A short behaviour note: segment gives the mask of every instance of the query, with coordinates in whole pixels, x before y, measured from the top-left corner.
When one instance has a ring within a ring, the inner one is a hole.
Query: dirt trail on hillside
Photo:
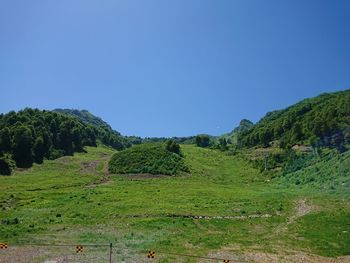
[[[97,166],[103,161],[93,161],[89,162],[82,162],[80,166],[80,173],[85,174],[92,174],[96,173],[96,170]]]
[[[300,199],[295,202],[294,214],[289,217],[287,222],[275,228],[274,233],[276,234],[280,234],[287,231],[289,225],[293,223],[299,218],[312,212],[318,209],[317,208],[317,207],[308,203],[306,199]]]
[[[81,162],[79,172],[82,174],[94,174],[100,176],[99,180],[89,184],[86,187],[92,188],[97,186],[97,185],[109,183],[111,179],[111,175],[108,170],[108,161],[110,157],[108,154],[101,153],[98,160],[91,161],[87,162]],[[99,171],[97,167],[101,164],[104,166]]]
[[[287,225],[291,224],[297,219],[307,214],[308,214],[316,209],[316,207],[312,205],[308,204],[307,205],[306,199],[301,199],[297,201],[295,207],[295,214],[288,219]]]

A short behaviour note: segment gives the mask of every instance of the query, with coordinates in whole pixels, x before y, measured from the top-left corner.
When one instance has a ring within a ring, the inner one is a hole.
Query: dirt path
[[[308,203],[306,199],[300,199],[296,201],[295,204],[294,214],[289,217],[287,222],[279,226],[274,230],[274,234],[280,234],[286,232],[288,228],[288,224],[289,225],[293,223],[299,218],[312,212],[316,210],[317,208],[316,206],[309,204]]]
[[[128,215],[117,215],[113,217],[116,218],[187,218],[197,220],[215,220],[219,219],[228,220],[244,220],[254,218],[268,218],[274,216],[270,214],[254,214],[242,216],[209,216],[199,215],[195,215],[167,214],[130,214]]]
[[[307,204],[307,203],[306,199],[301,199],[297,201],[295,207],[295,214],[288,219],[287,225],[291,224],[297,219],[307,214],[308,214],[316,209],[316,207],[310,204]]]
[[[85,174],[94,174],[96,171],[97,165],[98,165],[103,162],[101,161],[93,161],[89,162],[82,162],[80,166],[81,166],[80,169],[80,173]]]
[[[111,181],[111,175],[108,170],[108,161],[110,156],[109,155],[105,155],[103,154],[99,160],[87,162],[82,162],[80,166],[80,173],[83,174],[95,174],[101,177],[100,178],[99,180],[89,184],[85,187],[92,188],[93,188],[101,184],[105,184]],[[103,166],[101,170],[99,172],[97,169],[98,165],[99,165],[102,164]]]

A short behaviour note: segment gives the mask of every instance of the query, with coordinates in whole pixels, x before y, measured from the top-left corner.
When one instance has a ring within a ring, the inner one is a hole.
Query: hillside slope
[[[12,111],[4,115],[0,115],[0,157],[4,161],[13,159],[16,163],[17,167],[30,167],[33,162],[42,163],[44,158],[49,159],[54,159],[66,155],[71,155],[75,152],[82,151],[84,146],[96,146],[96,141],[97,133],[93,126],[85,124],[76,118],[53,112],[27,108],[21,111],[17,112]]]
[[[306,184],[314,189],[339,189],[346,190],[350,193],[350,151],[339,153],[334,150],[316,157],[315,156],[305,155],[300,157],[286,167],[281,177],[281,182],[286,183],[290,183],[301,186]]]
[[[12,160],[14,160],[17,167],[26,168],[31,167],[33,162],[41,164],[44,159],[54,159],[66,155],[72,155],[76,152],[82,151],[84,146],[96,146],[98,140],[107,145],[119,150],[123,149],[132,145],[133,140],[127,138],[112,130],[109,125],[86,111],[81,112],[72,110],[76,114],[63,112],[50,111],[27,108],[17,112],[12,111],[6,114],[0,114],[0,174],[4,174],[9,175],[14,167]]]
[[[251,129],[254,125],[251,121],[246,119],[242,119],[237,127],[235,128],[230,132],[219,136],[219,139],[222,138],[226,139],[228,143],[233,144],[237,144],[239,134],[246,132]]]
[[[54,112],[58,112],[64,114],[75,117],[85,123],[93,126],[97,129],[99,134],[98,139],[100,139],[104,144],[109,145],[115,148],[120,150],[129,147],[134,144],[139,144],[143,142],[142,138],[135,136],[125,136],[121,135],[118,131],[113,130],[111,126],[101,118],[94,115],[87,110],[67,109],[58,109],[60,108],[54,110]]]
[[[323,256],[338,256],[348,254],[350,245],[348,219],[350,215],[349,199],[342,191],[337,190],[336,194],[321,190],[288,186],[282,187],[273,180],[268,182],[264,176],[245,161],[235,156],[230,156],[223,152],[189,145],[181,145],[186,164],[190,169],[192,175],[154,178],[146,178],[117,175],[110,175],[106,170],[108,160],[116,151],[106,147],[85,147],[86,152],[45,162],[43,165],[34,165],[30,170],[16,171],[12,177],[0,177],[0,202],[1,206],[0,221],[0,240],[9,244],[11,249],[0,254],[0,261],[11,262],[11,257],[16,256],[16,263],[51,260],[82,261],[78,256],[84,256],[84,262],[104,262],[108,253],[101,247],[97,249],[86,247],[83,255],[78,255],[75,251],[75,247],[28,246],[27,243],[62,244],[108,244],[113,241],[113,261],[140,262],[147,260],[145,251],[151,248],[157,251],[178,253],[220,258],[224,257],[236,261],[261,262],[261,255],[269,255],[269,262],[280,262],[279,259],[287,257],[286,262],[296,261],[302,256],[304,261],[325,262],[338,262],[335,258],[330,259]],[[168,262],[179,262],[187,260],[186,258],[157,253],[157,260]]]
[[[278,141],[281,148],[289,148],[298,143],[319,146],[323,146],[342,147],[343,143],[350,143],[350,90],[331,93],[326,93],[310,99],[306,99],[283,110],[279,110],[270,112],[248,131],[241,133],[238,139],[240,146],[250,147],[255,146],[269,146],[272,141]]]
[[[112,129],[110,125],[106,122],[101,119],[101,118],[94,115],[87,110],[68,109],[64,109],[56,108],[58,109],[54,109],[53,112],[56,112],[70,115],[74,117],[76,117],[86,123],[89,124],[102,127],[105,127],[109,129]],[[115,133],[119,134],[121,133],[117,132]]]

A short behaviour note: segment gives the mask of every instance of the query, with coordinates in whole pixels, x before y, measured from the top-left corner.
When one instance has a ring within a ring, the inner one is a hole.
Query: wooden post
[[[110,253],[109,253],[110,255],[109,259],[109,263],[112,263],[112,243],[110,243]]]

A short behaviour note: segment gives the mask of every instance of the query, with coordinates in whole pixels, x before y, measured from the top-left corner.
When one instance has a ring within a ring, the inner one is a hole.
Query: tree
[[[10,155],[5,155],[1,157],[0,158],[0,175],[11,175],[12,171],[15,167],[15,164]]]
[[[14,132],[13,149],[13,157],[18,167],[26,168],[31,166],[33,162],[32,150],[33,144],[32,132],[31,131],[27,126],[22,125],[17,127],[16,127]]]
[[[82,132],[80,128],[78,127],[74,127],[72,130],[72,139],[75,152],[76,151],[81,151],[82,149],[82,145],[81,136]]]
[[[71,130],[70,123],[67,119],[67,121],[62,122],[60,126],[59,127],[59,149],[60,147],[64,151],[66,155],[72,155],[73,153],[73,144]]]
[[[171,139],[166,142],[166,149],[171,152],[176,153],[176,154],[181,155],[180,150],[180,146],[175,140]]]
[[[225,138],[221,137],[220,139],[219,137],[219,146],[221,150],[226,150],[227,148],[227,140]]]
[[[43,160],[45,153],[45,147],[43,138],[41,136],[36,138],[33,149],[34,157],[34,161],[39,164],[40,164],[44,161]]]
[[[302,139],[303,136],[301,124],[297,122],[297,124],[296,122],[291,130],[291,134],[292,138],[291,136],[293,142],[297,142]]]
[[[6,127],[1,130],[0,131],[0,152],[10,152],[11,150],[11,138],[10,129],[7,127]]]
[[[210,144],[210,139],[209,135],[208,135],[202,134],[204,135],[197,135],[195,139],[196,145],[200,147],[208,147]]]
[[[262,144],[264,147],[268,147],[269,145],[270,140],[272,139],[271,135],[267,129],[263,129],[259,134],[259,140]]]

